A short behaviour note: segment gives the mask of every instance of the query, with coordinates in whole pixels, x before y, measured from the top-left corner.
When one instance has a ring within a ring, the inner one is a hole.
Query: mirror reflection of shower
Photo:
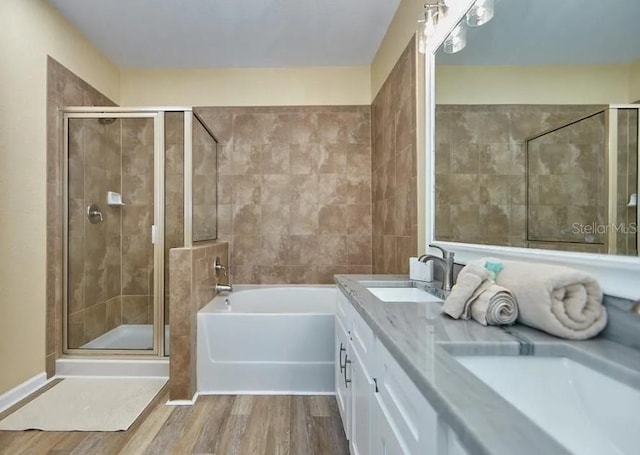
[[[526,139],[527,223],[527,239],[530,247],[632,256],[638,256],[637,211],[633,202],[638,190],[638,107],[609,106],[597,112],[535,135]]]

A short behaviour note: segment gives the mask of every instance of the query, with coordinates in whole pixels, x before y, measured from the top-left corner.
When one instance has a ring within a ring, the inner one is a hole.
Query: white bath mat
[[[0,423],[0,430],[21,430],[36,429],[48,431],[116,431],[128,429],[135,420],[158,393],[167,380],[162,378],[67,378],[5,418]]]

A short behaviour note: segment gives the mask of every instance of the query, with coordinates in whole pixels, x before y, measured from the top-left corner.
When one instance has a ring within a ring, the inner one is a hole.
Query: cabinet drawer
[[[437,432],[438,424],[437,415],[426,399],[380,341],[376,340],[375,351],[376,364],[374,370],[377,377],[378,393],[386,411],[387,417],[391,426],[397,430],[397,436],[406,446],[411,453],[437,453]]]

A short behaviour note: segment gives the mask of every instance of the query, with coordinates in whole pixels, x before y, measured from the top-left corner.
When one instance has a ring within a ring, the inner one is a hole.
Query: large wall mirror
[[[617,0],[613,2],[598,0],[495,0],[493,18],[483,26],[470,27],[465,19],[435,54],[435,106],[433,182],[435,189],[432,229],[435,241],[618,255],[630,257],[638,256],[638,196],[639,176],[638,149],[640,82],[640,0]]]

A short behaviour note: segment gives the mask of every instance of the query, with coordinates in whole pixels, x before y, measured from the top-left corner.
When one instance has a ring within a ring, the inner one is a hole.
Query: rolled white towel
[[[515,299],[509,290],[492,282],[478,295],[475,299],[471,301],[470,309],[471,317],[482,325],[506,325],[513,324],[516,320],[518,316],[518,307]]]
[[[456,319],[463,317],[463,319],[469,319],[468,311],[469,300],[485,281],[489,276],[489,272],[482,266],[475,264],[469,264],[462,269],[457,277],[456,284],[453,286],[450,294],[442,305],[442,312]]]
[[[519,313],[518,322],[542,330],[558,337],[576,340],[588,339],[595,336],[603,330],[607,322],[607,315],[602,303],[603,294],[600,285],[594,277],[587,273],[565,267],[514,261],[503,261],[503,270],[497,275],[496,283],[510,290],[516,299]]]

